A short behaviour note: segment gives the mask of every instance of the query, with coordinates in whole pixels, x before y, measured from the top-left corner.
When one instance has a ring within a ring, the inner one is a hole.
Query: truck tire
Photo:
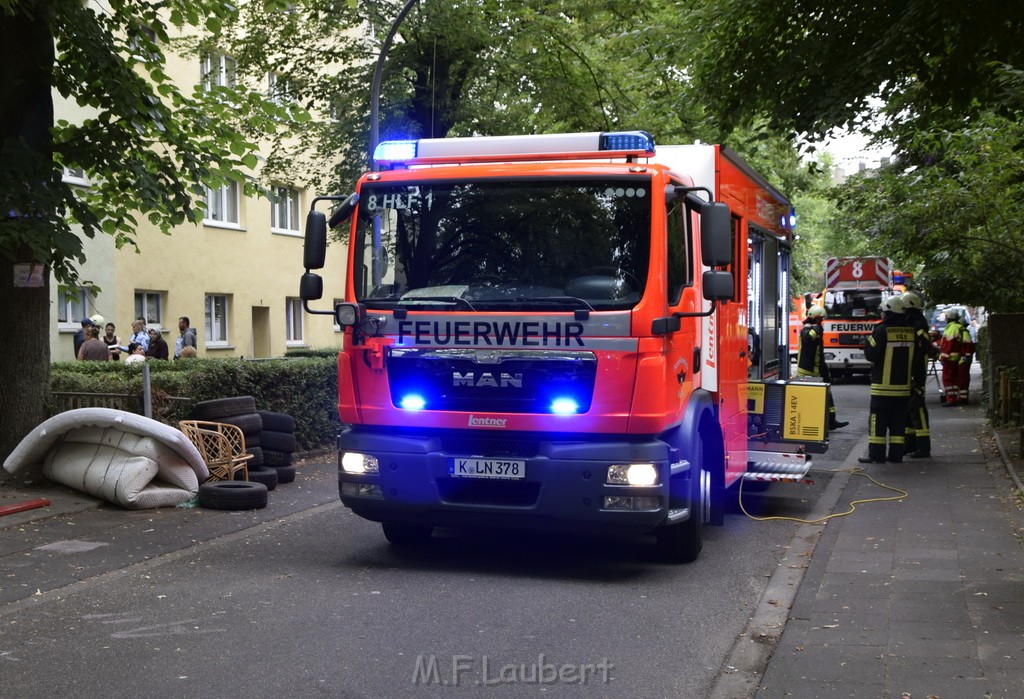
[[[269,450],[292,454],[296,449],[296,439],[294,435],[289,433],[265,430],[260,433],[260,443],[263,448]]]
[[[272,411],[260,410],[256,412],[261,416],[263,423],[263,429],[274,431],[290,433],[294,433],[295,429],[295,421],[293,417],[287,414]]]
[[[402,524],[391,522],[383,522],[382,526],[385,537],[393,546],[414,546],[426,543],[430,538],[433,531],[433,527],[425,525],[416,525]]]
[[[249,459],[247,463],[247,468],[259,467],[264,465],[264,459],[265,459],[263,451],[261,447],[255,446],[257,447],[251,447],[246,449],[247,453],[253,454],[253,458]],[[248,447],[248,440],[246,440],[247,444]]]
[[[268,502],[268,490],[265,484],[247,481],[216,481],[201,484],[198,493],[198,502],[201,507],[212,509],[235,511],[258,509],[265,508]]]
[[[694,444],[690,478],[685,481],[688,487],[687,500],[690,511],[690,518],[679,524],[663,526],[656,530],[656,538],[659,555],[664,562],[676,564],[694,562],[702,549],[702,530],[704,523],[710,519],[710,503],[711,475],[704,466],[703,442],[699,435]]]
[[[239,427],[242,431],[246,438],[246,443],[249,444],[251,437],[256,436],[257,441],[253,444],[258,443],[258,435],[264,428],[262,419],[259,414],[254,412],[236,415],[222,416],[215,421],[219,422],[229,424]]]
[[[199,402],[193,408],[192,412],[196,419],[215,421],[219,418],[253,413],[256,411],[255,400],[252,396],[235,396]]]
[[[278,467],[290,466],[292,462],[292,453],[282,452],[267,448],[262,448],[263,452],[264,463],[271,466]]]
[[[278,472],[273,467],[260,465],[261,466],[249,466],[248,470],[249,482],[261,483],[267,487],[268,491],[272,491],[276,488],[278,481]]]
[[[283,466],[273,466],[272,464],[271,468],[274,468],[278,475],[277,483],[282,484],[290,483],[294,481],[296,476],[296,470],[294,466],[287,465]]]

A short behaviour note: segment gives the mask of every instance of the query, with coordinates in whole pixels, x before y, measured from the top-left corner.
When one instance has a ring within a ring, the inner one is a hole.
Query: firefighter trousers
[[[916,453],[923,456],[931,454],[929,418],[923,390],[919,393],[913,392],[908,401],[908,417],[905,432],[905,453]]]
[[[871,395],[870,400],[868,457],[875,461],[901,462],[905,451],[905,431],[908,413],[908,396],[881,396]]]
[[[954,361],[942,360],[942,376],[943,398],[942,402],[947,405],[956,405],[959,400],[959,361]]]
[[[970,370],[971,363],[969,357],[961,361],[957,368],[957,377],[958,399],[958,403],[968,403],[969,398]]]

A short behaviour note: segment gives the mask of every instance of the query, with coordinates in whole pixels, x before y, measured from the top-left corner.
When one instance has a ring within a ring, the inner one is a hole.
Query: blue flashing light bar
[[[400,401],[400,407],[406,410],[415,411],[422,410],[426,405],[426,401],[422,396],[414,394],[410,394],[402,397]]]
[[[654,139],[649,133],[642,131],[635,131],[631,132],[624,132],[602,133],[600,141],[600,149],[606,151],[641,151],[654,153],[655,149]]]
[[[417,148],[418,142],[415,140],[405,140],[401,141],[384,141],[378,144],[374,150],[373,159],[379,163],[399,163],[415,159],[417,154]]]
[[[382,141],[374,149],[374,159],[378,164],[393,165],[456,162],[477,162],[511,160],[547,160],[557,158],[589,158],[634,156],[649,157],[655,154],[654,138],[648,133],[641,131],[626,132],[593,132],[589,133],[447,138],[393,141]]]

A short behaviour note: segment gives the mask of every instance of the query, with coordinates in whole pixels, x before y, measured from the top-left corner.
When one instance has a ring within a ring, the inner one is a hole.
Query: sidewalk
[[[909,492],[903,502],[861,504],[854,515],[830,520],[821,534],[786,621],[783,632],[754,696],[763,699],[779,697],[895,697],[899,699],[1011,697],[1024,696],[1024,517],[1019,496],[978,404],[943,409],[930,401],[933,459],[907,459],[905,464],[872,464],[866,471],[881,482]],[[865,478],[850,475],[834,511],[844,511],[852,500],[891,495]],[[1018,429],[999,431],[1003,451],[1019,470]]]

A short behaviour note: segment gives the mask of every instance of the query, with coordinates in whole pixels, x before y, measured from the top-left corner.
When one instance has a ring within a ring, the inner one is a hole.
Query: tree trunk
[[[0,13],[0,130],[0,148],[5,154],[28,153],[39,167],[22,169],[11,164],[15,157],[0,163],[0,203],[6,204],[0,211],[0,313],[6,336],[4,356],[0,363],[0,460],[5,459],[22,438],[45,418],[50,378],[50,330],[49,273],[25,243],[27,234],[38,249],[47,249],[51,228],[42,223],[30,229],[25,224],[52,219],[53,200],[48,193],[35,200],[39,205],[33,206],[33,192],[45,189],[53,176],[52,141],[49,130],[53,123],[52,76],[54,49],[51,24],[52,5],[47,2],[29,2],[16,5],[20,13],[12,16]]]

